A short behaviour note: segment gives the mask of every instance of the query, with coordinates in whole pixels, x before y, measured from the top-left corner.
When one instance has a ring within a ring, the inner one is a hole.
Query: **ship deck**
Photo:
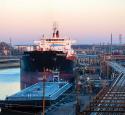
[[[23,101],[38,100],[42,100],[43,98],[43,82],[38,82],[40,83],[37,83],[15,94],[8,97],[7,96],[7,100],[12,101]],[[45,87],[45,94],[44,96],[45,100],[55,100],[59,97],[70,88],[71,88],[72,85],[66,82],[45,82],[44,89]]]

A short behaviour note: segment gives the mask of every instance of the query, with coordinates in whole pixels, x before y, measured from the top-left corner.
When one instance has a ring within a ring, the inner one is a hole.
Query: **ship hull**
[[[23,56],[22,55],[21,64],[21,89],[23,89],[32,85],[42,80],[43,75],[46,75],[46,81],[53,81],[52,72],[54,70],[59,70],[60,74],[60,79],[64,81],[74,82],[74,73],[73,69],[75,66],[75,61],[73,60],[67,59],[66,54],[60,51],[33,51],[31,52],[25,52]]]

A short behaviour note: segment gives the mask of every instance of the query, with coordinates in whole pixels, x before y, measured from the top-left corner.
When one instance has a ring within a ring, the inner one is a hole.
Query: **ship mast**
[[[53,38],[59,38],[59,36],[58,25],[55,21],[53,24]]]

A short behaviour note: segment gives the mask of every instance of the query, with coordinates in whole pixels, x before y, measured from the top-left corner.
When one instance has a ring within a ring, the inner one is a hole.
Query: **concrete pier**
[[[18,57],[0,57],[0,69],[11,68],[20,67],[20,58]]]

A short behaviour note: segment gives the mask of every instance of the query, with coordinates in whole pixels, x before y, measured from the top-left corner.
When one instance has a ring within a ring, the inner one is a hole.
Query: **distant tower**
[[[122,45],[122,34],[119,34],[119,45]]]
[[[10,36],[9,40],[10,44],[9,42],[10,48],[9,47],[10,50],[10,55],[12,55],[12,40]]]
[[[10,46],[12,46],[12,40],[10,36],[9,41]]]
[[[110,54],[112,54],[112,32],[111,34],[111,39],[110,50]]]
[[[44,34],[43,33],[42,38],[44,38]]]

